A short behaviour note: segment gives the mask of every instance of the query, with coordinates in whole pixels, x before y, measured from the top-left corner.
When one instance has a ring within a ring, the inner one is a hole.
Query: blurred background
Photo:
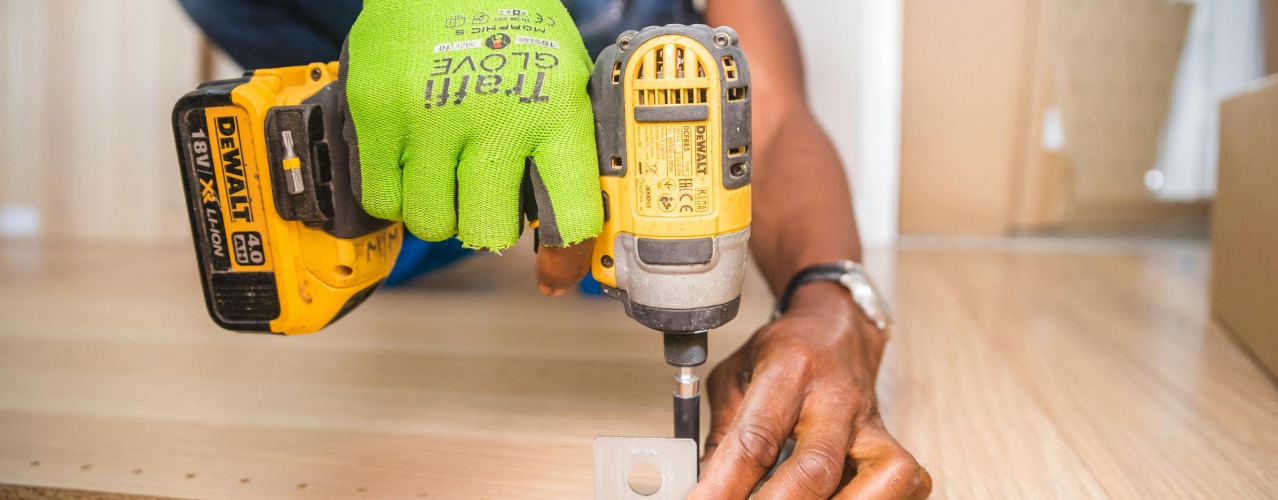
[[[174,0],[52,0],[46,1],[0,0],[0,19],[5,47],[0,60],[8,69],[0,82],[5,107],[0,138],[0,237],[140,242],[176,241],[188,237],[173,149],[168,113],[176,99],[203,80],[240,76],[242,70],[205,41]],[[874,241],[889,242],[895,235],[898,103],[900,99],[901,9],[899,2],[787,2],[801,35],[813,99],[823,104],[815,107],[852,172],[864,180],[856,195],[865,234]],[[822,49],[836,42],[846,50],[832,51]]]
[[[1174,2],[1060,0],[1056,1],[982,1],[953,5],[923,1],[905,2],[904,89],[900,229],[902,233],[1003,234],[1089,224],[1154,221],[1178,217],[1205,217],[1215,193],[1220,127],[1217,110],[1221,101],[1266,74],[1264,22],[1260,0]]]
[[[1158,220],[1170,217],[1205,217],[1216,191],[1220,100],[1266,74],[1265,43],[1263,0],[1199,0],[1193,1],[979,0],[960,4],[922,0],[788,1],[804,47],[810,98],[848,166],[863,238],[870,244],[890,243],[900,234],[1005,234],[1090,223]],[[0,13],[5,47],[0,60],[8,70],[0,81],[5,111],[0,129],[0,237],[157,242],[183,239],[186,231],[166,113],[176,98],[204,79],[236,76],[242,71],[206,43],[175,2],[163,0],[49,0],[45,1],[1,0]]]
[[[1278,10],[1277,0],[785,0],[801,40],[811,106],[830,134],[847,168],[868,265],[897,308],[899,321],[877,382],[884,422],[931,472],[941,498],[1274,498],[1278,487],[1278,258]],[[169,116],[175,101],[202,81],[238,76],[242,72],[190,22],[175,0],[0,0],[0,362],[0,498],[15,484],[205,498],[315,496],[516,497],[531,490],[549,499],[583,496],[591,481],[590,438],[599,433],[657,435],[669,431],[668,376],[657,337],[626,319],[616,303],[578,294],[556,301],[535,294],[528,237],[506,258],[484,255],[379,294],[330,330],[296,340],[221,333],[203,309]],[[756,272],[747,279],[741,317],[715,334],[710,366],[744,342],[769,316],[772,299]]]

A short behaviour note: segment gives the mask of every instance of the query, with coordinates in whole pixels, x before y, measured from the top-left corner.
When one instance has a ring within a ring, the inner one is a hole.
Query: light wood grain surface
[[[530,252],[523,246],[500,258],[484,256],[402,288],[383,291],[332,329],[298,339],[220,332],[205,315],[189,247],[97,247],[0,242],[0,483],[161,496],[212,498],[584,498],[591,496],[591,441],[595,435],[667,435],[670,431],[670,371],[660,359],[660,337],[627,319],[616,302],[589,297],[543,298],[534,291]],[[870,266],[894,298],[900,324],[886,355],[879,391],[886,423],[934,476],[938,498],[1272,498],[1278,495],[1278,389],[1210,318],[1206,294],[1207,251],[1205,242],[911,239],[897,248],[869,252]],[[726,355],[766,319],[771,301],[758,278],[751,276],[739,319],[711,336],[712,362]]]

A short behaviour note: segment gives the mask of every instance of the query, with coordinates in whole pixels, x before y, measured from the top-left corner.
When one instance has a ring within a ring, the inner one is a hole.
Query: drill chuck
[[[694,367],[705,363],[708,352],[708,331],[697,331],[695,332],[663,332],[664,350],[664,356],[667,363],[672,366],[679,367]]]

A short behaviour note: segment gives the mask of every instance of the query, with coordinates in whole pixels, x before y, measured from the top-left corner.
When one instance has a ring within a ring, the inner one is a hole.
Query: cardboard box
[[[1156,166],[1160,137],[1170,108],[1172,90],[1194,5],[1189,3],[1158,1],[1116,2],[1055,1],[1051,3],[1050,29],[1054,77],[1065,133],[1065,152],[1072,169],[1071,221],[1104,221],[1129,219],[1128,215],[1159,204],[1145,184],[1146,172]]]
[[[1227,100],[1221,105],[1221,139],[1217,198],[1213,215],[1212,267],[1212,307],[1219,320],[1238,337],[1271,372],[1278,375],[1278,195],[1278,120],[1278,76],[1270,76],[1252,89]]]
[[[1182,206],[1157,201],[1145,186],[1144,176],[1154,164],[1193,4],[1160,0],[1136,0],[1124,2],[1083,2],[1068,0],[970,0],[962,2],[904,1],[900,231],[907,234],[1001,234],[1020,229],[1063,224],[1149,220],[1166,216],[1205,215],[1205,205]],[[1059,145],[1047,140],[1049,130],[1059,131]]]
[[[1008,0],[970,0],[959,2],[906,0],[904,6],[900,229],[903,233],[1000,234],[1007,229],[1011,208],[1016,158],[1016,142],[1023,129],[1021,103],[1025,78],[1027,25],[1037,17],[1038,1]]]

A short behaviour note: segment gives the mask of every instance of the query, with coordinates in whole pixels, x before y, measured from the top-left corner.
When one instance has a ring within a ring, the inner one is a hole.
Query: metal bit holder
[[[674,434],[676,438],[682,438],[691,439],[699,444],[700,431],[699,424],[700,390],[699,384],[700,380],[692,367],[680,367],[675,375],[674,408]]]
[[[673,397],[674,434],[675,438],[692,439],[697,445],[698,452],[700,448],[700,380],[693,368],[706,362],[708,331],[698,331],[696,332],[663,332],[665,357],[668,364],[677,367]]]

